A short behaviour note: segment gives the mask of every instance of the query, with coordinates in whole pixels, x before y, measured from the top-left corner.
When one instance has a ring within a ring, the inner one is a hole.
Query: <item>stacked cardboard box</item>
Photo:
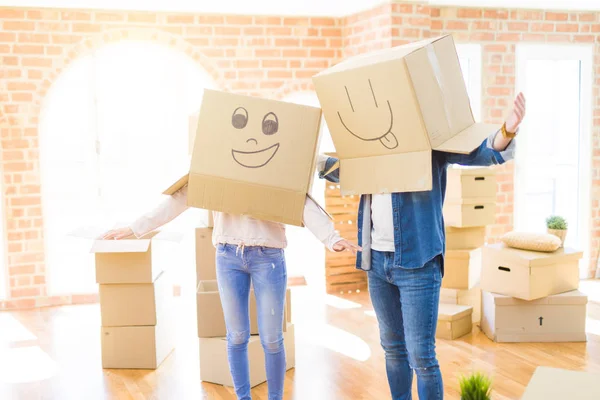
[[[228,364],[225,320],[216,278],[215,249],[212,243],[212,222],[210,227],[196,229],[197,316],[197,328],[199,340],[200,362],[200,379],[204,381],[229,386],[233,386]],[[258,335],[257,306],[254,291],[251,287],[249,302],[250,332],[251,336],[248,346],[251,388],[266,381],[265,358],[262,346]],[[286,295],[286,305],[284,309],[284,322],[283,326],[285,347],[287,358],[287,369],[293,368],[295,364],[295,337],[294,326],[291,322],[291,292],[288,288]]]
[[[465,310],[460,307],[447,307],[446,305],[464,306],[472,310],[467,314],[472,324],[479,324],[481,316],[481,290],[479,286],[481,270],[481,249],[485,241],[485,226],[494,223],[495,214],[496,180],[494,171],[489,168],[467,168],[449,167],[448,174],[446,197],[443,211],[446,227],[445,275],[442,284],[438,325],[438,337],[454,339],[458,337],[456,332],[467,334],[471,329],[458,329],[451,335],[442,332],[449,322],[460,321],[460,326],[464,327],[466,318]]]
[[[103,368],[148,369],[156,369],[175,347],[176,317],[174,306],[173,285],[167,268],[175,253],[180,237],[172,234],[155,232],[141,239],[134,238],[116,241],[106,240],[96,240],[91,251],[95,253],[96,269],[96,281],[100,284],[99,291],[100,296],[102,361]]]
[[[483,295],[482,329],[489,338],[497,342],[577,342],[586,341],[585,327],[586,319],[587,296],[578,291],[579,281],[579,261],[582,256],[582,252],[567,248],[551,253],[543,253],[509,248],[502,244],[496,244],[483,247],[483,266],[481,284]]]

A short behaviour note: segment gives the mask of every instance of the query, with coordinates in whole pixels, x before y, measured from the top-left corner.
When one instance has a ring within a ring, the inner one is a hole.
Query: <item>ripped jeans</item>
[[[287,282],[287,273],[283,249],[252,246],[247,247],[224,244],[219,244],[217,248],[216,265],[219,289],[227,330],[228,359],[235,390],[238,400],[251,400],[248,353],[248,344],[250,336],[249,307],[249,295],[251,282],[254,289],[257,303],[259,333],[265,356],[268,387],[268,400],[282,400],[286,366],[286,359],[283,338],[283,328],[284,310]]]
[[[435,349],[435,335],[437,324],[439,297],[442,278],[441,265],[441,256],[436,257],[418,269],[407,269],[394,265],[394,253],[376,251],[372,250],[372,268],[368,273],[369,292],[379,325],[381,344],[384,350],[388,380],[393,400],[412,400],[411,391],[414,371],[417,377],[419,400],[443,400],[443,384]]]

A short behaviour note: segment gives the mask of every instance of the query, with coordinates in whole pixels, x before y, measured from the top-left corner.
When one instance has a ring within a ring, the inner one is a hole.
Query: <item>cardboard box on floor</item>
[[[432,189],[431,159],[432,150],[467,154],[479,146],[483,140],[496,130],[497,126],[475,123],[453,39],[448,35],[352,57],[314,76],[313,82],[338,154],[340,158],[341,190],[343,195],[424,191]]]
[[[156,369],[167,357],[175,347],[177,331],[177,304],[171,296],[172,300],[158,311],[157,324],[153,326],[133,326],[101,327],[102,368],[125,369]]]
[[[227,342],[225,338],[199,338],[200,367],[200,379],[203,381],[228,386],[233,386],[232,380],[228,364],[227,353]],[[258,335],[252,335],[248,345],[248,354],[250,373],[250,386],[254,387],[266,381],[266,373],[264,352]],[[286,352],[286,371],[295,367],[295,328],[293,324],[289,324],[284,335],[284,344]]]
[[[160,273],[169,268],[178,250],[178,245],[184,236],[176,232],[156,231],[152,232],[139,239],[133,237],[121,240],[105,240],[97,239],[105,231],[97,228],[82,227],[68,235],[93,241],[90,252],[95,254],[96,283],[103,284],[148,283],[153,283]]]
[[[198,336],[200,338],[223,337],[227,334],[225,320],[218,288],[217,281],[212,281],[200,281],[198,285],[197,294],[197,314]],[[251,287],[249,301],[250,334],[253,335],[259,334],[257,315],[257,305],[254,291]],[[286,298],[286,305],[284,308],[284,321],[283,330],[287,330],[287,322],[289,322],[288,312],[288,308],[291,301],[290,289],[287,289]]]
[[[471,167],[460,167],[452,166],[447,169],[447,182],[445,199],[450,202],[466,198],[488,198],[495,203],[497,190],[495,170],[491,168]]]
[[[481,321],[481,290],[478,286],[469,290],[464,290],[441,288],[440,293],[440,304],[450,304],[466,306],[470,306],[473,308],[472,319],[472,323],[479,325]]]
[[[443,207],[443,213],[445,225],[449,227],[467,228],[474,227],[482,227],[495,223],[496,211],[496,199],[486,198],[464,198],[453,200],[445,200]]]
[[[172,302],[173,292],[173,283],[169,275],[170,272],[165,271],[158,276],[154,283],[144,284],[103,284],[99,285],[99,291],[102,327],[127,326],[149,326],[157,324],[157,315],[163,307],[165,307]]]
[[[472,307],[468,306],[445,304],[439,304],[438,319],[437,323],[436,338],[451,340],[457,339],[470,333],[473,329],[472,322]]]
[[[201,228],[196,228],[195,234],[196,272],[197,279],[196,283],[204,281],[216,280],[216,250],[212,241],[213,227],[203,227]]]
[[[586,320],[587,296],[576,290],[531,301],[527,301],[488,292],[483,292],[482,299],[483,306],[481,327],[485,334],[491,339],[497,342],[579,342],[586,341]]]
[[[469,250],[481,247],[485,244],[486,227],[459,228],[446,226],[445,230],[446,250]]]
[[[567,399],[578,400],[595,400],[600,399],[600,374],[587,372],[572,371],[561,369],[545,367],[538,367],[529,383],[521,400],[563,400]]]
[[[252,97],[210,90],[205,90],[199,115],[193,154],[189,173],[163,192],[170,195],[188,183],[187,204],[193,207],[241,215],[247,215],[258,219],[303,226],[302,216],[307,195],[310,191],[314,175],[320,132],[321,109],[285,102]]]
[[[582,252],[571,249],[560,249],[552,253],[547,253],[521,250],[507,247],[501,244],[483,246],[483,266],[481,276],[481,290],[527,300],[533,300],[577,289],[579,285],[579,261],[582,257]]]
[[[442,288],[467,290],[479,285],[481,273],[481,263],[482,265],[481,249],[473,250],[447,250],[444,259],[444,276],[442,282]]]

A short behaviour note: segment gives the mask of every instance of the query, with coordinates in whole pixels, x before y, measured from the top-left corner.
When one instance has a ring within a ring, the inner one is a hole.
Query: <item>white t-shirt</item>
[[[393,211],[391,194],[376,194],[372,196],[371,212],[372,224],[372,230],[371,234],[372,238],[372,249],[377,251],[388,252],[395,252],[394,239]]]

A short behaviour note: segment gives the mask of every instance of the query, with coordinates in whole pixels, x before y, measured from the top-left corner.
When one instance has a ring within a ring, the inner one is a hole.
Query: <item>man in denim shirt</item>
[[[451,164],[470,166],[487,166],[501,164],[513,158],[515,145],[513,139],[525,114],[525,97],[521,93],[515,100],[514,107],[501,130],[493,134],[471,153],[467,155],[432,151],[432,171],[433,187],[431,191],[361,196],[358,214],[358,242],[362,249],[357,258],[357,268],[368,271],[369,291],[379,325],[381,344],[385,352],[387,376],[393,400],[412,400],[411,388],[414,369],[417,375],[419,400],[443,400],[443,383],[435,351],[435,337],[445,249],[445,234],[442,210],[446,187],[447,166]],[[326,175],[321,172],[321,177],[334,182],[339,182],[339,169]],[[330,157],[326,162],[324,171],[329,171],[338,160]]]

